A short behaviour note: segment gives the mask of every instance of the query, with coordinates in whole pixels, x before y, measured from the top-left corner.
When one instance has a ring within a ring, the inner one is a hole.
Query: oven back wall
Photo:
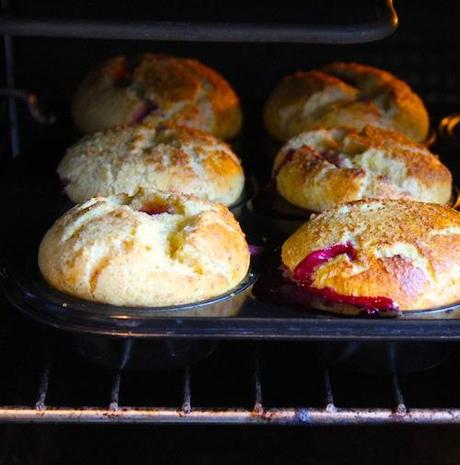
[[[446,111],[454,110],[460,106],[460,65],[456,33],[459,17],[458,4],[450,6],[446,15],[446,2],[430,3],[407,0],[395,4],[400,17],[400,28],[394,35],[382,41],[368,44],[333,46],[329,45],[147,42],[108,40],[31,38],[14,38],[17,86],[37,92],[57,113],[59,131],[53,131],[53,137],[61,137],[63,146],[76,138],[77,134],[73,131],[69,113],[69,104],[74,90],[84,73],[105,58],[118,54],[134,54],[147,51],[197,58],[219,70],[233,85],[241,97],[245,116],[245,133],[260,134],[262,105],[270,91],[282,76],[300,69],[310,69],[333,60],[358,61],[388,69],[408,82],[427,102],[435,121]],[[344,11],[365,12],[371,2],[336,2],[328,0],[309,16],[308,12],[315,3],[307,1],[299,12],[292,2],[268,2],[266,8],[249,7],[240,2],[222,2],[222,8],[210,7],[213,2],[186,2],[187,7],[181,8],[174,2],[163,2],[145,5],[145,11],[139,6],[127,8],[124,16],[122,7],[105,9],[96,2],[63,2],[36,2],[16,2],[16,11],[26,16],[58,16],[64,14],[81,17],[126,19],[185,18],[198,19],[261,20],[272,18],[290,21],[310,19],[328,21],[327,8],[332,5],[338,12],[346,3],[352,6]],[[21,133],[24,137],[23,147],[27,149],[35,146],[36,137],[43,139],[43,129],[34,124],[22,110]],[[165,4],[171,5],[162,15],[158,13]]]

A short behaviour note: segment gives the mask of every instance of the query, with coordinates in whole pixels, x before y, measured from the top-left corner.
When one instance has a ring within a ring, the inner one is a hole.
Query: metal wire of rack
[[[460,408],[412,408],[406,403],[399,377],[396,373],[391,373],[391,390],[387,394],[393,407],[342,407],[336,403],[334,386],[330,370],[322,368],[322,407],[309,406],[308,401],[301,407],[275,407],[265,405],[263,394],[264,390],[263,375],[260,365],[260,357],[257,349],[251,349],[253,362],[251,367],[252,393],[246,393],[252,400],[250,408],[232,407],[201,407],[193,403],[193,369],[188,365],[183,371],[182,402],[175,407],[161,406],[131,406],[123,403],[123,380],[131,374],[118,371],[113,372],[111,385],[107,390],[107,404],[98,406],[73,405],[69,406],[55,406],[47,404],[47,398],[52,376],[60,376],[53,370],[52,355],[47,358],[38,379],[38,387],[35,401],[28,405],[0,405],[0,423],[99,423],[116,424],[120,423],[147,424],[242,424],[260,425],[267,424],[292,425],[338,425],[383,424],[427,424],[460,423]],[[155,393],[152,392],[152,404],[155,404]]]

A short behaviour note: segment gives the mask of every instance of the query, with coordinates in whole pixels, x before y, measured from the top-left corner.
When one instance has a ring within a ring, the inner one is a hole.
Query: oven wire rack
[[[280,407],[265,407],[263,398],[264,386],[262,382],[263,374],[260,367],[259,350],[252,348],[252,394],[252,408],[239,408],[225,407],[205,408],[197,406],[192,402],[193,386],[193,369],[188,365],[183,371],[182,403],[176,407],[132,407],[123,403],[123,379],[131,373],[113,372],[112,385],[107,387],[107,404],[95,407],[79,406],[53,406],[46,404],[51,374],[53,370],[52,354],[48,357],[37,380],[38,387],[35,402],[28,405],[0,405],[0,423],[96,423],[117,424],[122,423],[141,424],[238,424],[259,425],[268,424],[291,425],[351,425],[374,424],[445,424],[460,423],[460,408],[412,408],[406,403],[398,375],[391,373],[391,391],[387,393],[392,400],[392,408],[343,408],[337,405],[334,398],[334,388],[328,368],[322,371],[324,403],[322,407]]]

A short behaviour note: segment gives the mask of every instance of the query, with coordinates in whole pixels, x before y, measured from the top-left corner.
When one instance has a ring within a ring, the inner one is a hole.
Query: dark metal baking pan
[[[165,307],[123,307],[87,301],[64,294],[50,287],[41,276],[37,265],[35,261],[29,263],[16,274],[3,269],[3,286],[6,296],[14,306],[36,321],[70,333],[73,344],[78,352],[86,359],[108,368],[125,369],[156,369],[181,367],[201,359],[209,355],[216,345],[215,341],[186,340],[178,338],[162,338],[161,325],[154,329],[149,326],[148,321],[158,318],[174,319],[178,322],[185,317],[218,317],[224,319],[238,314],[245,302],[256,278],[256,274],[250,271],[242,282],[228,292],[217,297],[194,303]]]
[[[457,346],[453,343],[441,342],[435,342],[427,346],[426,342],[413,341],[409,343],[402,338],[399,342],[381,341],[373,341],[371,337],[369,341],[330,341],[325,344],[314,344],[313,350],[321,364],[328,366],[338,366],[349,370],[377,373],[404,373],[420,371],[433,367],[443,362],[455,352]],[[293,313],[308,314],[312,317],[334,317],[341,320],[345,324],[351,318],[368,317],[373,315],[364,311],[357,315],[350,316],[311,308],[312,303],[309,297],[302,292],[298,293],[295,286],[289,285],[283,277],[279,267],[279,250],[266,259],[264,268],[259,279],[253,291],[258,299],[276,305],[288,305]],[[432,309],[375,314],[382,322],[382,318],[393,318],[399,320],[460,319],[460,302]]]
[[[237,316],[225,317],[164,315],[144,320],[141,325],[130,328],[130,339],[137,339],[134,348],[147,340],[160,342],[167,351],[164,341],[197,342],[205,346],[199,349],[201,356],[205,356],[215,342],[228,339],[267,340],[298,340],[315,342],[327,349],[325,343],[367,343],[414,343],[418,341],[430,341],[442,343],[460,341],[460,319],[446,319],[458,307],[439,309],[443,316],[431,312],[432,319],[413,319],[411,314],[406,318],[385,319],[369,318],[347,318],[296,310],[284,304],[272,305],[248,297]],[[13,167],[1,176],[1,213],[10,226],[0,230],[0,253],[3,263],[3,279],[5,291],[16,307],[28,306],[35,301],[40,312],[45,313],[49,307],[33,299],[34,288],[27,266],[35,258],[38,242],[46,230],[58,216],[59,186],[51,180],[58,157],[45,160],[32,154],[27,158],[18,157]],[[112,344],[118,337],[111,333],[117,328],[107,322],[92,329],[88,338],[81,347],[83,356],[92,356],[105,366],[129,367],[144,366],[146,362],[139,358],[137,363],[126,364],[126,353],[131,356],[132,348],[124,343],[115,348]],[[243,211],[242,225],[251,243],[253,236],[249,232],[259,234],[270,232],[270,225],[265,231],[247,211]],[[330,345],[330,356],[324,357],[325,363],[344,363],[345,345],[336,353]],[[102,336],[114,355],[114,359],[105,361],[103,354],[106,350],[101,344],[98,336]],[[161,366],[161,357],[158,355],[152,366]],[[452,155],[450,165],[455,165],[456,158]],[[255,174],[262,167],[258,163],[254,170]],[[25,310],[35,312],[34,307]],[[179,348],[174,353],[181,354]],[[184,357],[180,363],[188,361]]]
[[[69,333],[73,345],[81,356],[104,367],[122,369],[169,369],[193,363],[209,355],[219,340],[298,340],[314,342],[313,349],[318,361],[326,366],[338,366],[356,371],[375,372],[404,372],[425,370],[440,363],[453,354],[457,346],[453,341],[460,341],[460,319],[443,319],[448,315],[460,311],[460,304],[420,313],[431,318],[418,320],[415,312],[405,318],[346,318],[297,309],[287,305],[274,305],[258,301],[248,295],[254,276],[250,276],[237,290],[214,301],[201,303],[174,309],[126,309],[80,301],[54,291],[43,282],[35,265],[25,266],[23,261],[17,266],[4,268],[2,274],[3,287],[8,300],[28,316],[45,324]],[[209,310],[215,315],[215,303],[226,316],[210,316]]]
[[[288,305],[266,303],[251,297],[246,299],[238,316],[227,317],[215,316],[181,316],[164,313],[160,316],[143,318],[129,327],[129,335],[135,337],[202,339],[295,340],[330,341],[440,341],[460,341],[460,319],[452,318],[436,318],[437,311],[444,315],[460,310],[460,303],[428,311],[434,318],[414,318],[415,312],[404,318],[337,317],[322,313],[315,313]],[[65,315],[65,320],[75,328],[78,322],[72,321],[75,316],[80,323],[79,331],[85,330],[77,313],[68,313],[58,302],[43,301],[44,295],[37,294],[37,287],[33,280],[38,278],[38,271],[33,272],[28,264],[21,260],[2,266],[1,275],[4,291],[11,302],[18,307],[22,307],[25,312],[33,314],[38,311],[41,319],[56,320],[59,315]],[[104,335],[117,333],[120,329],[120,322],[99,312],[94,318],[95,323],[90,328],[90,332]],[[89,301],[83,305],[93,306]],[[123,312],[117,316],[123,316]]]

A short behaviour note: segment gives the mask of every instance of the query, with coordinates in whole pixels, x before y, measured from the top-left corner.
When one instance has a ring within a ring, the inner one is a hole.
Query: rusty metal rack
[[[286,425],[429,424],[460,423],[459,383],[455,374],[460,368],[454,356],[447,363],[424,373],[398,375],[394,372],[383,375],[357,373],[325,368],[311,359],[312,346],[299,343],[271,346],[232,342],[222,343],[208,359],[182,370],[158,372],[113,372],[80,362],[76,356],[67,351],[63,342],[54,342],[45,356],[29,354],[35,344],[33,335],[31,348],[9,347],[12,352],[22,351],[18,359],[22,360],[15,376],[3,378],[2,385],[10,395],[10,405],[0,389],[0,423],[72,423],[217,424]],[[42,362],[40,371],[36,369],[39,358]]]

